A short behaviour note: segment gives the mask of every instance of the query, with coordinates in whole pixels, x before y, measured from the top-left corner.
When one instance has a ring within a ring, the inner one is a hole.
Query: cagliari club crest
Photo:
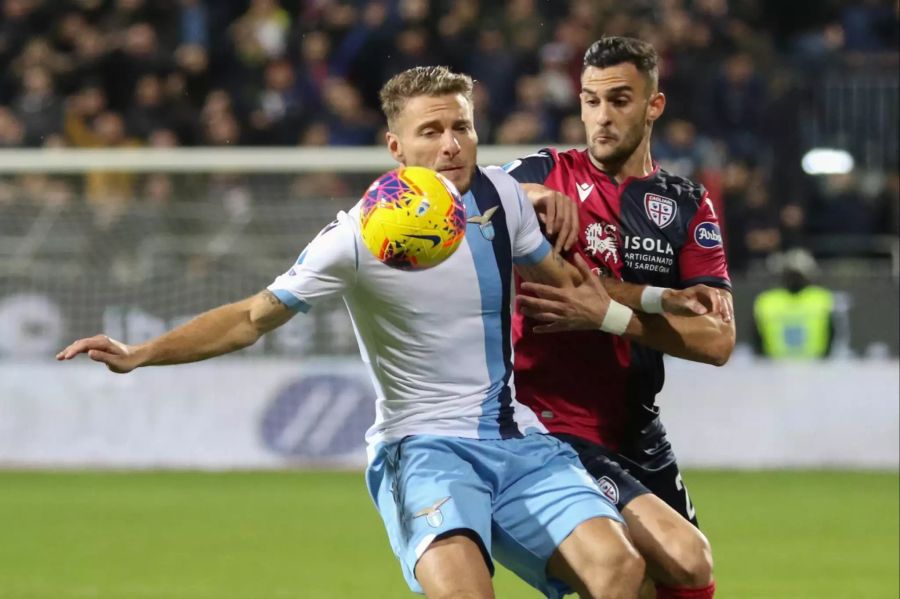
[[[655,223],[659,228],[663,228],[673,222],[677,212],[677,205],[675,201],[671,199],[651,193],[646,193],[644,199],[644,203],[645,211],[649,219]]]

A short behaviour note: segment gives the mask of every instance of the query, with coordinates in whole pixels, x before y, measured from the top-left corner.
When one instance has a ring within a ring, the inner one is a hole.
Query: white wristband
[[[643,290],[641,296],[641,307],[644,312],[648,314],[659,314],[664,312],[662,305],[662,296],[666,289],[666,288],[650,286],[648,285]]]
[[[626,306],[611,299],[610,303],[599,330],[616,335],[621,335],[625,332],[634,312]]]

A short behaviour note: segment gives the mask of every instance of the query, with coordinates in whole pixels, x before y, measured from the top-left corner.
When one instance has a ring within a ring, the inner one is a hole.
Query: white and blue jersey
[[[530,409],[515,400],[510,337],[512,274],[513,263],[538,263],[551,249],[541,232],[534,210],[515,180],[498,167],[476,168],[470,191],[463,196],[469,221],[464,242],[454,254],[438,266],[422,271],[402,271],[382,265],[364,246],[359,231],[359,204],[347,213],[342,213],[309,244],[293,267],[270,284],[269,289],[289,307],[303,312],[322,299],[342,294],[350,312],[362,356],[377,393],[376,421],[365,436],[371,450],[377,444],[420,434],[486,439],[518,437],[531,432],[547,432]]]
[[[463,196],[469,221],[464,242],[445,262],[425,271],[406,271],[389,268],[374,258],[362,242],[359,229],[359,205],[339,217],[313,240],[288,272],[278,277],[269,288],[287,306],[304,312],[323,298],[342,295],[349,309],[361,352],[377,393],[376,420],[367,433],[369,461],[365,479],[411,590],[423,592],[414,574],[419,560],[435,539],[462,529],[474,532],[483,547],[489,569],[494,556],[547,597],[561,597],[569,590],[559,581],[548,578],[545,565],[558,546],[581,523],[594,517],[621,518],[581,465],[574,450],[549,435],[534,413],[515,399],[511,337],[512,264],[542,261],[552,249],[541,234],[535,212],[516,181],[500,168],[476,168],[470,191]]]

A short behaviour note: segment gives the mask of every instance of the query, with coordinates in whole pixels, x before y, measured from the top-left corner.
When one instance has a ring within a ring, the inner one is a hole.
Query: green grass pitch
[[[234,598],[373,599],[409,597],[378,517],[369,500],[361,472],[196,473],[192,472],[130,473],[52,473],[0,472],[0,597],[18,599],[227,599]],[[693,472],[685,477],[714,550],[720,599],[898,599],[898,474],[837,472]],[[498,599],[534,598],[539,596],[507,572],[499,570],[495,578]]]

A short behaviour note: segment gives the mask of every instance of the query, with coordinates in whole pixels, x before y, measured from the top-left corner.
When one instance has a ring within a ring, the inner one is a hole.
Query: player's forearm
[[[555,249],[551,249],[545,258],[535,265],[519,264],[515,266],[517,273],[526,281],[533,282],[560,288],[576,286],[582,282],[582,277],[577,268],[562,257]]]
[[[630,283],[610,277],[603,277],[602,280],[604,286],[612,299],[636,311],[643,311],[641,300],[641,296],[643,291],[646,286],[641,284]]]
[[[218,307],[205,313],[149,342],[135,347],[134,351],[139,358],[140,366],[180,364],[199,361],[232,352],[253,344],[263,333],[251,318],[251,300],[244,300],[239,302]]]
[[[668,315],[657,315],[635,312],[624,336],[633,341],[669,355],[693,361],[720,366],[727,362],[734,347],[735,333],[733,322],[726,323],[716,316],[701,316],[687,317]]]

